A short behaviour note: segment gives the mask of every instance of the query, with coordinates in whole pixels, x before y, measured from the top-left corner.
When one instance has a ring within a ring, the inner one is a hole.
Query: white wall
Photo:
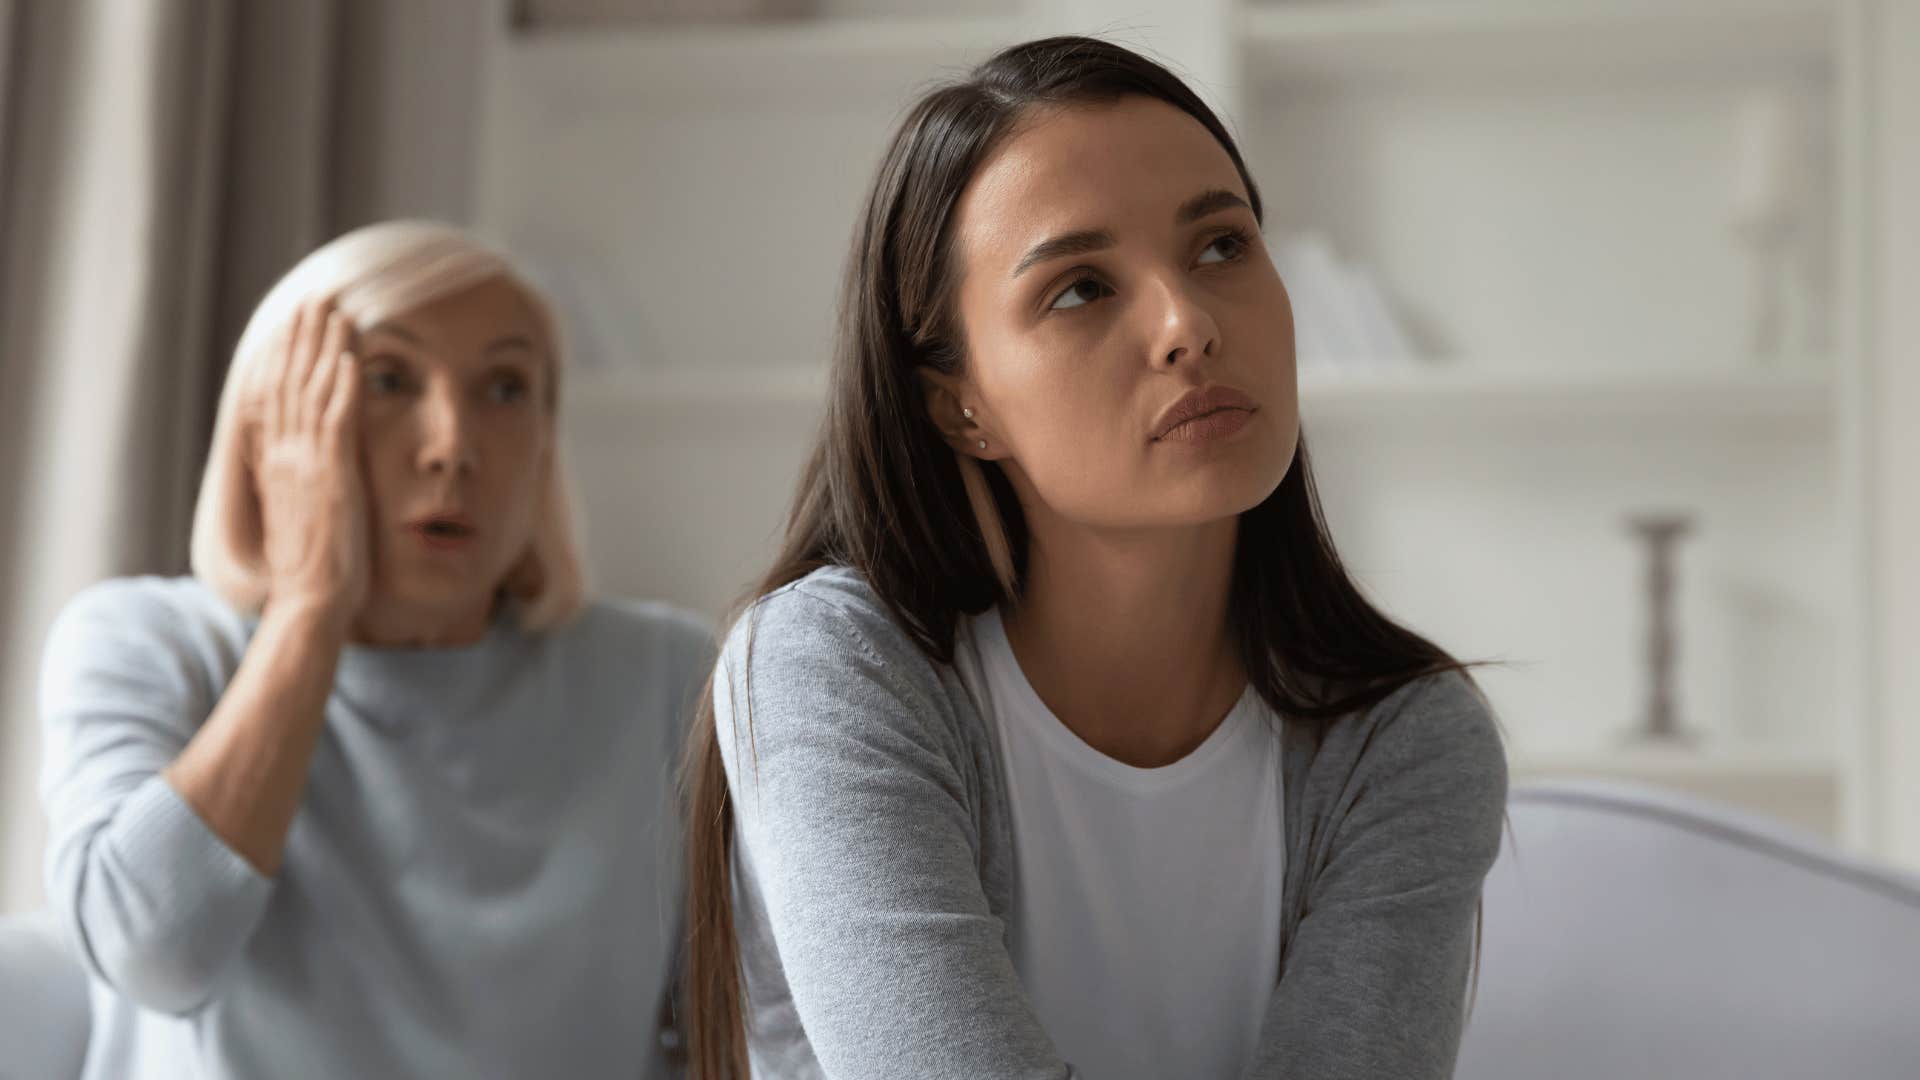
[[[1878,575],[1877,710],[1881,719],[1880,784],[1885,852],[1920,869],[1920,477],[1920,274],[1920,114],[1920,4],[1889,0],[1877,6],[1881,22],[1872,35],[1879,45],[1873,94],[1880,131],[1870,175],[1872,203],[1881,223],[1872,257],[1879,288],[1871,298],[1872,337],[1877,353],[1875,468],[1871,487],[1877,507],[1874,566]]]

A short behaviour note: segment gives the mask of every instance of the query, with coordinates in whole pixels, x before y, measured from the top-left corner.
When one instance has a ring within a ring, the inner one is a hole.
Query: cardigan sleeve
[[[1498,851],[1505,811],[1507,768],[1504,750],[1490,711],[1465,677],[1449,674],[1417,681],[1377,706],[1363,747],[1333,811],[1331,843],[1305,898],[1305,911],[1286,947],[1287,963],[1268,1010],[1256,1056],[1244,1074],[1250,1080],[1374,1080],[1441,1080],[1452,1075],[1461,1035],[1482,885]]]
[[[884,614],[865,622],[803,585],[765,598],[730,636],[715,689],[716,725],[729,775],[737,826],[736,876],[761,902],[735,909],[744,918],[764,909],[780,969],[818,1070],[834,1080],[975,1080],[1064,1080],[1072,1075],[1033,1014],[1005,945],[1003,923],[990,910],[981,882],[976,785],[970,782],[963,748],[933,668],[903,633],[887,633]],[[776,1051],[789,1062],[807,1056],[784,1046]]]

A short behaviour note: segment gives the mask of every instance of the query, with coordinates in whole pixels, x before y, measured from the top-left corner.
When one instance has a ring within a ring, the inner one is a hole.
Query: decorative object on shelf
[[[1807,214],[1817,161],[1807,103],[1784,87],[1755,90],[1742,100],[1735,117],[1735,148],[1729,224],[1748,261],[1749,315],[1748,348],[1755,361],[1772,367],[1788,352],[1820,353],[1825,347],[1824,276],[1816,259],[1818,236]]]
[[[1406,334],[1372,272],[1341,261],[1326,236],[1309,230],[1272,242],[1269,250],[1291,299],[1294,318],[1297,362],[1302,369],[1408,366],[1417,359]]]
[[[510,25],[517,31],[617,24],[677,23],[712,21],[730,22],[793,19],[818,14],[819,0],[513,0],[509,15]]]
[[[1680,726],[1675,700],[1676,669],[1678,653],[1674,611],[1677,588],[1674,567],[1674,552],[1677,542],[1693,530],[1692,516],[1682,513],[1657,512],[1631,515],[1628,527],[1644,542],[1647,553],[1646,595],[1648,615],[1646,649],[1648,679],[1645,712],[1635,735],[1640,741],[1670,744],[1693,742],[1693,737]]]

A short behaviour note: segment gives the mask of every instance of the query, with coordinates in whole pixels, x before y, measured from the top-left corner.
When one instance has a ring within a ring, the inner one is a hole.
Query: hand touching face
[[[358,615],[366,600],[370,579],[366,496],[363,483],[358,433],[360,390],[359,366],[348,351],[349,324],[328,299],[300,307],[285,333],[257,371],[251,392],[257,417],[252,465],[259,496],[263,559],[268,577],[268,605],[316,610],[343,627]]]

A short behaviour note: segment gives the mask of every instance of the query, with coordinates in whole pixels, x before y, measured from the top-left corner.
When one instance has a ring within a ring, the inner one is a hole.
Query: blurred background
[[[352,226],[399,215],[464,222],[518,255],[557,298],[574,345],[564,427],[582,483],[591,563],[603,591],[666,599],[719,616],[767,560],[818,412],[839,275],[857,206],[890,128],[914,93],[1010,42],[1054,32],[1098,33],[1150,51],[1188,76],[1231,121],[1268,203],[1268,240],[1298,309],[1303,415],[1335,537],[1360,580],[1384,606],[1461,656],[1497,662],[1481,675],[1508,731],[1517,775],[1630,778],[1744,807],[1877,859],[1920,868],[1920,555],[1920,200],[1920,5],[1898,0],[499,0],[0,0],[0,799],[0,912],[41,904],[34,671],[47,622],[74,590],[115,573],[179,573],[215,396],[239,328],[267,285],[305,251]]]

